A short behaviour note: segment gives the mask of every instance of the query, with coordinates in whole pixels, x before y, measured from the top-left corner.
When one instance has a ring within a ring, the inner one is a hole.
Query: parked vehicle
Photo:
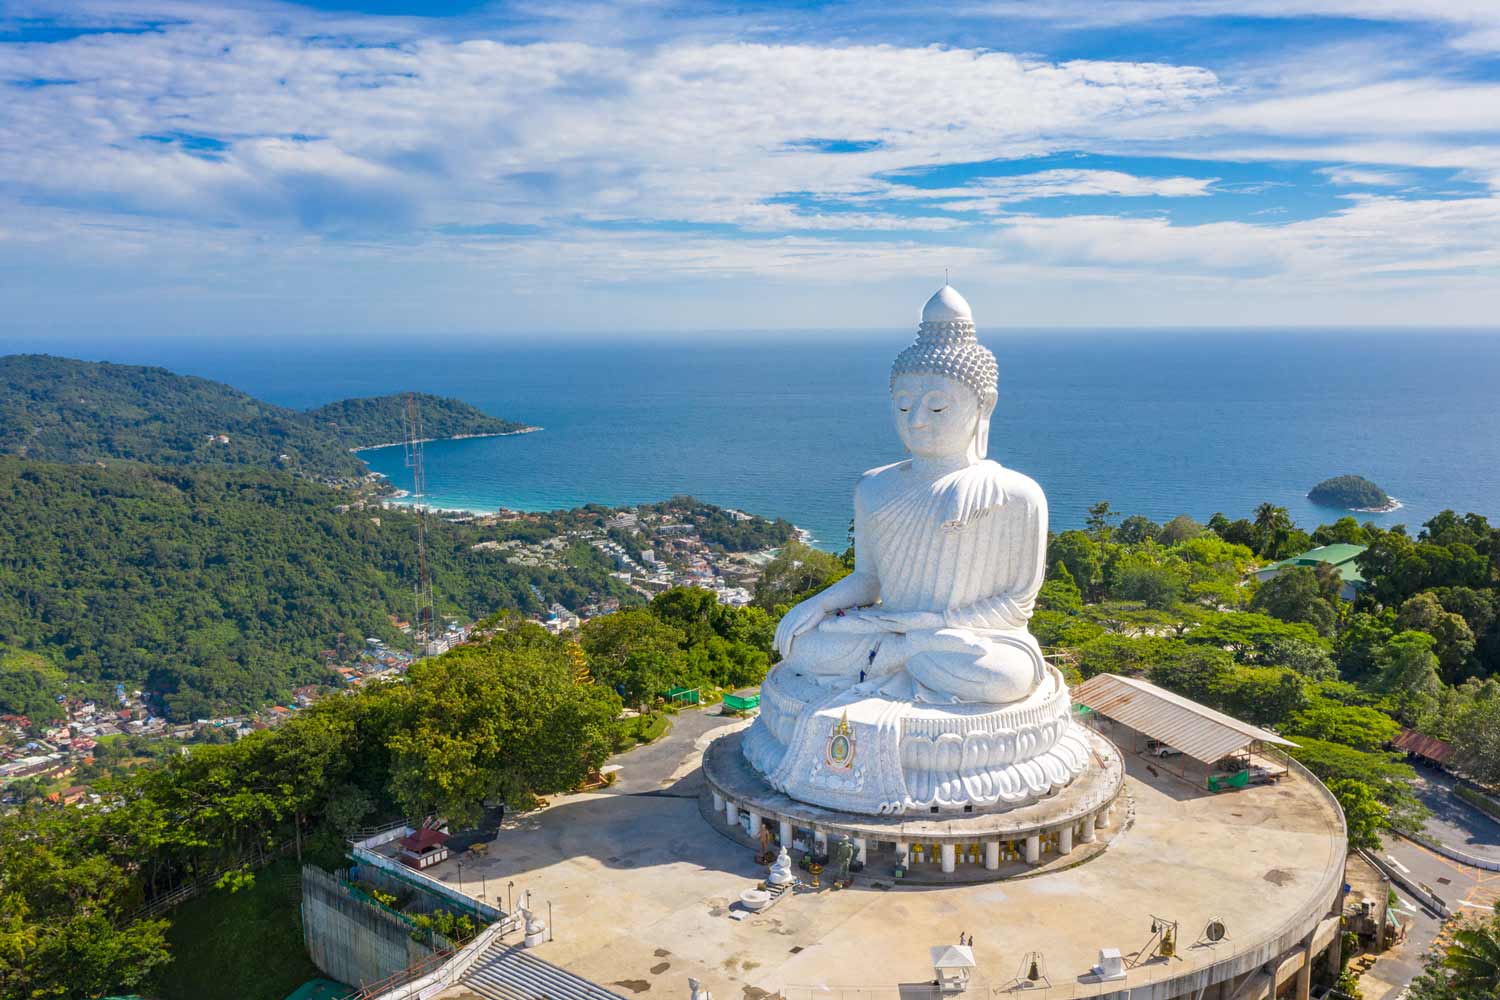
[[[1146,751],[1152,755],[1163,758],[1179,755],[1182,752],[1159,740],[1152,739],[1147,741],[1146,746]]]

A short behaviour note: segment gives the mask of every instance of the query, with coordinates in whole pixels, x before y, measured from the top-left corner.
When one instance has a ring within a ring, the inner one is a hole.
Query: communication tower
[[[413,391],[406,394],[403,412],[403,422],[405,433],[405,464],[412,472],[412,502],[416,517],[417,576],[414,582],[414,615],[412,621],[413,634],[416,638],[419,655],[430,655],[435,634],[435,610],[430,570],[426,549],[428,510],[425,494],[425,468],[423,446],[424,437],[418,398]]]

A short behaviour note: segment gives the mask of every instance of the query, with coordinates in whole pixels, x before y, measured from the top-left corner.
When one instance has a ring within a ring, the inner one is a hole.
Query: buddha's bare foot
[[[907,660],[906,669],[916,683],[917,700],[935,703],[977,703],[1004,704],[1024,698],[1034,689],[1040,672],[1037,653],[1025,642],[983,639],[961,630],[942,630],[953,634],[943,637],[939,645],[950,648],[928,649],[914,654]]]

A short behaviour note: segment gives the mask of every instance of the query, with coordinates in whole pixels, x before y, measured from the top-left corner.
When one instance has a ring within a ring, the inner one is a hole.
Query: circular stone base
[[[1033,836],[1043,837],[1068,828],[1077,829],[1082,821],[1098,816],[1120,796],[1124,775],[1123,759],[1114,745],[1094,731],[1085,729],[1091,752],[1090,766],[1063,790],[1037,801],[1008,811],[922,815],[866,815],[828,809],[798,801],[772,788],[742,754],[743,730],[717,738],[705,751],[702,766],[709,794],[735,804],[739,812],[756,813],[767,826],[783,823],[834,839],[845,836],[866,841],[869,847],[893,843],[962,846],[995,842],[1017,842]],[[972,863],[956,866],[963,874],[956,880],[1003,879],[1034,872],[1040,867],[1071,867],[1071,854],[1060,857],[1054,853],[1041,858],[1042,864],[1008,863],[993,871]],[[1103,842],[1124,824],[1123,810],[1116,810],[1116,821],[1108,828],[1097,828],[1095,843],[1085,843],[1075,835],[1073,852],[1080,861],[1098,852]],[[907,870],[914,880],[953,881],[953,873],[938,875],[939,865],[927,862]],[[724,813],[718,812],[717,822],[724,823]]]

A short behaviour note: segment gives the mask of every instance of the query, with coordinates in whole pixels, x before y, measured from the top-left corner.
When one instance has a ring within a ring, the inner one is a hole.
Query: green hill
[[[350,448],[401,440],[403,396],[343,400],[305,413],[261,401],[227,385],[158,368],[88,362],[42,355],[0,356],[0,454],[67,463],[121,460],[168,466],[224,465],[279,469],[327,481],[360,479],[368,470]],[[425,437],[514,432],[524,426],[489,416],[460,401],[419,394]]]
[[[387,615],[409,616],[415,564],[415,516],[407,511],[362,506],[350,494],[284,473],[246,468],[64,465],[0,457],[0,667],[9,677],[0,686],[0,711],[34,709],[36,700],[56,694],[61,678],[95,691],[120,681],[154,692],[175,719],[253,708],[286,698],[293,685],[330,679],[318,654],[344,633],[357,648],[368,635],[403,642]],[[550,536],[578,515],[560,514],[512,525],[481,525],[431,519],[427,546],[439,611],[476,617],[505,607],[536,613],[555,600],[575,608],[595,595],[630,598],[608,558],[584,541],[567,546],[554,567],[519,565],[477,542]]]
[[[306,415],[317,427],[337,437],[351,448],[403,441],[406,433],[404,414],[407,394],[395,394],[378,397],[347,399],[306,411]],[[459,400],[420,393],[414,393],[419,406],[422,436],[431,440],[467,436],[517,433],[528,429],[526,425],[490,416]]]
[[[1343,475],[1320,482],[1308,494],[1308,498],[1321,505],[1356,510],[1379,510],[1392,503],[1391,498],[1381,487],[1369,480],[1356,475]]]

